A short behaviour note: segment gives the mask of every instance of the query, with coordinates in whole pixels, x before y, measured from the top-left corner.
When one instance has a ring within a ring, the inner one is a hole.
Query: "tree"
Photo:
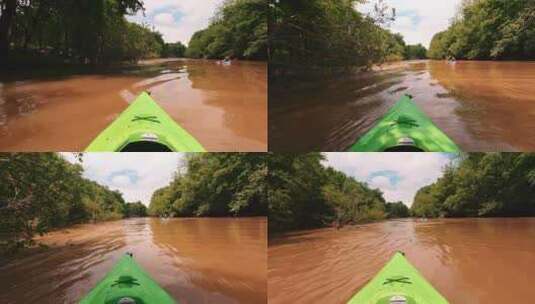
[[[385,207],[388,219],[389,218],[405,218],[410,216],[410,211],[408,207],[402,202],[397,202],[393,203],[386,203]]]
[[[66,61],[73,63],[83,63],[102,64],[125,60],[136,60],[142,57],[159,57],[164,43],[160,34],[144,26],[131,23],[125,19],[125,15],[131,15],[143,9],[143,1],[137,0],[81,0],[77,1],[51,0],[9,0],[0,2],[1,13],[0,18],[0,44],[1,62],[18,64],[38,58],[44,62],[51,62],[62,63]],[[10,48],[17,51],[9,55]]]
[[[127,203],[125,206],[125,217],[143,217],[147,216],[147,208],[142,202],[138,201],[139,202]]]
[[[419,44],[415,45],[407,45],[405,49],[405,51],[404,58],[408,60],[422,59],[426,59],[427,57],[427,50],[423,45]]]
[[[268,172],[265,155],[252,153],[218,153],[216,154],[191,154],[187,156],[184,166],[185,172],[178,170],[172,182],[167,186],[158,190],[153,194],[149,208],[149,214],[158,216],[267,216],[267,205],[266,180]]]
[[[187,57],[198,58],[223,58],[228,57],[244,59],[261,60],[265,60],[267,56],[267,37],[268,33],[267,24],[267,9],[265,1],[261,0],[227,0],[218,11],[212,21],[208,28],[199,31],[194,34],[191,39],[186,54]]]
[[[508,1],[496,0],[481,0],[479,1],[463,1],[457,17],[453,21],[448,30],[438,33],[433,37],[428,56],[434,59],[442,59],[452,56],[462,59],[477,59],[481,60],[490,59],[496,60],[503,59],[535,59],[535,31],[531,25],[535,22],[535,1],[513,0]]]
[[[82,177],[83,170],[81,166],[71,164],[58,154],[52,153],[0,153],[0,231],[2,235],[0,242],[0,251],[11,251],[34,244],[33,238],[35,234],[43,234],[52,229],[82,222],[122,218],[125,204],[121,194]]]
[[[446,168],[442,177],[435,183],[421,189],[417,194],[411,210],[415,216],[432,217],[444,216],[449,217],[460,217],[469,216],[473,217],[506,216],[530,216],[535,215],[535,188],[532,181],[533,171],[535,167],[535,154],[531,153],[471,153],[463,157],[458,164]]]
[[[175,42],[177,43],[168,43],[164,44],[162,52],[162,57],[166,57],[164,58],[171,57],[178,58],[183,57],[185,56],[186,48],[187,47],[180,42]]]

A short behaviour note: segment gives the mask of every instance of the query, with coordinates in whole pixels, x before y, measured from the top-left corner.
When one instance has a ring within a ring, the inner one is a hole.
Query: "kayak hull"
[[[348,302],[350,304],[389,304],[393,303],[420,304],[448,304],[448,301],[429,283],[425,279],[418,271],[415,267],[411,265],[402,253],[398,252],[394,256],[375,277]]]
[[[167,304],[172,304],[176,303],[170,295],[164,290],[145,272],[138,265],[129,254],[123,256],[110,272],[91,290],[89,294],[80,301],[80,304],[106,304],[129,303],[124,299],[132,299],[138,304],[156,303]]]
[[[85,150],[87,152],[159,152],[205,152],[204,148],[196,139],[180,126],[146,93],[142,93],[120,116],[101,133],[97,136]]]
[[[425,152],[460,152],[459,147],[427,117],[412,100],[411,96],[405,95],[393,107],[374,127],[354,144],[349,151],[358,152],[418,151]]]

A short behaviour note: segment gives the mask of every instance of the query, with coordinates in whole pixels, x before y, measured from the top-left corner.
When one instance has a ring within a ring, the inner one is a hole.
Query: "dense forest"
[[[419,190],[414,200],[411,211],[414,216],[423,217],[481,217],[504,216],[535,216],[535,154],[531,153],[472,153],[465,155],[445,169],[443,176],[434,183]]]
[[[134,62],[141,59],[168,57],[215,58],[265,59],[267,51],[267,21],[265,0],[227,0],[218,11],[209,28],[195,34],[192,38],[188,49],[182,42],[166,43],[163,39],[162,34],[147,25],[141,25],[127,21],[126,16],[145,10],[142,0],[80,0],[76,1],[54,0],[6,0],[0,2],[0,63],[6,63],[18,66],[42,64],[58,65],[69,64],[106,64],[129,61]]]
[[[429,58],[438,59],[453,58],[462,59],[487,60],[491,59],[495,60],[506,59],[529,60],[535,59],[535,1],[519,0],[463,0],[458,15],[454,19],[451,25],[446,31],[438,33],[433,38],[428,54]]]
[[[271,65],[279,72],[283,72],[288,69],[297,68],[301,69],[318,67],[323,68],[329,67],[368,66],[378,63],[408,59],[425,58],[426,53],[421,51],[422,46],[407,46],[401,34],[394,34],[383,26],[395,21],[395,10],[390,8],[381,0],[377,0],[374,13],[367,16],[357,11],[354,7],[366,1],[356,0],[343,0],[338,1],[326,0],[270,0],[270,16],[269,20],[270,38],[269,60]]]
[[[83,169],[80,164],[71,164],[58,154],[52,153],[0,153],[0,251],[9,251],[34,244],[33,237],[37,234],[42,234],[54,228],[63,227],[77,223],[118,219],[125,217],[129,209],[120,192],[110,190],[106,187],[82,177]],[[133,207],[131,215],[138,214]]]
[[[193,58],[217,58],[221,59],[227,57],[231,58],[244,59],[265,60],[267,56],[267,38],[268,34],[267,23],[267,8],[265,0],[227,0],[219,10],[207,29],[202,30],[195,33],[190,40],[186,55]]]
[[[82,0],[78,1],[44,0],[6,0],[1,3],[2,13],[0,17],[0,58],[18,62],[33,63],[37,60],[55,64],[64,63],[90,63],[95,64],[129,60],[133,61],[143,58],[159,56],[165,44],[161,35],[147,27],[126,21],[125,16],[134,14],[143,9],[143,2],[139,0]]]
[[[398,204],[387,204],[380,190],[372,189],[367,185],[345,174],[323,164],[325,157],[319,153],[310,153],[308,154],[271,154],[268,160],[269,172],[268,180],[269,220],[269,230],[274,231],[281,231],[312,228],[330,225],[339,226],[389,218],[404,217],[408,216],[408,209]]]
[[[150,215],[166,217],[217,216],[267,216],[266,180],[268,172],[266,159],[268,154],[252,153],[214,153],[212,154],[188,154],[169,185],[156,191],[152,197],[148,211]]]
[[[148,215],[147,208],[142,202],[138,201],[139,202],[127,203],[126,202],[123,214],[124,212],[124,217],[130,218],[131,217],[145,217]]]

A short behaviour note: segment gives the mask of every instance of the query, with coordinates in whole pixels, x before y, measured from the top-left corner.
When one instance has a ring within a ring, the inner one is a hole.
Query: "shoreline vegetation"
[[[369,69],[376,64],[407,59],[425,59],[427,50],[421,45],[407,45],[401,34],[393,33],[384,27],[394,21],[396,17],[395,9],[388,7],[384,0],[376,0],[375,11],[367,16],[356,10],[356,6],[365,2],[360,0],[340,1],[316,0],[282,1],[270,0],[270,17],[269,21],[270,37],[269,61],[270,65],[270,78],[276,79],[285,76],[303,76],[312,71],[317,73],[331,74],[342,73],[357,67],[361,69]]]
[[[453,19],[448,29],[435,35],[432,40],[428,54],[431,59],[444,59],[453,58],[467,60],[535,60],[535,18],[535,2],[523,0],[463,0],[457,14]]]
[[[188,47],[181,42],[171,43],[165,42],[162,34],[147,24],[139,24],[128,21],[126,17],[145,11],[143,1],[135,0],[83,0],[75,2],[35,0],[30,1],[8,0],[0,3],[0,64],[8,68],[34,68],[104,66],[134,63],[144,59],[167,58],[194,58],[215,59],[266,60],[267,48],[267,26],[265,5],[261,6],[262,0],[227,0],[218,10],[207,28],[194,34]]]
[[[410,209],[402,203],[387,203],[380,190],[372,189],[365,183],[359,182],[343,173],[322,164],[324,157],[320,152],[301,155],[275,155],[270,158],[269,219],[269,229],[277,234],[332,226],[337,229],[345,225],[355,225],[389,219],[413,217],[420,218],[504,217],[535,217],[535,153],[473,153],[457,155],[450,165],[444,168],[443,175],[438,181],[419,190]]]
[[[280,81],[282,85],[289,80],[297,80],[315,79],[326,76],[341,76],[351,73],[372,70],[385,63],[395,63],[418,59],[499,60],[535,60],[535,29],[531,25],[535,23],[535,2],[520,0],[503,1],[499,0],[463,0],[449,28],[435,35],[428,50],[422,45],[407,45],[403,36],[388,29],[396,19],[396,9],[388,6],[384,0],[373,0],[375,7],[372,13],[365,15],[355,8],[365,2],[360,0],[341,1],[313,0],[284,1],[270,0],[270,47],[269,51],[270,81]]]
[[[57,153],[0,153],[0,256],[14,254],[24,248],[36,246],[35,237],[76,224],[91,223],[134,217],[154,216],[177,217],[236,217],[265,216],[267,212],[267,204],[264,193],[267,170],[263,154],[249,154],[187,154],[171,185],[155,192],[149,208],[139,202],[127,203],[119,191],[115,191],[83,177],[83,167],[78,163],[73,165]],[[83,154],[76,154],[79,161],[83,163]]]

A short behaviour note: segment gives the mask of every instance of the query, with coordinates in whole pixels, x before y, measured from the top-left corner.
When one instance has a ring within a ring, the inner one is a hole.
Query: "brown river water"
[[[535,218],[520,219],[455,219],[422,221],[412,220],[391,221],[344,228],[340,230],[324,229],[294,233],[270,240],[268,251],[269,258],[268,277],[269,303],[345,303],[378,272],[397,250],[404,251],[411,262],[437,290],[453,304],[516,303],[533,303],[535,275]]]
[[[215,61],[191,60],[147,62],[137,66],[74,74],[52,75],[29,74],[30,78],[20,75],[0,75],[0,151],[81,151],[134,100],[137,95],[145,90],[149,90],[156,101],[183,127],[191,134],[209,151],[267,151],[267,67],[266,63],[236,62],[231,66],[216,65]]]
[[[225,219],[134,219],[91,225],[83,225],[51,233],[40,240],[51,248],[19,258],[5,265],[0,265],[0,303],[75,303],[95,286],[105,275],[125,252],[130,251],[144,270],[175,299],[181,303],[265,303],[267,295],[267,222],[265,218]]]
[[[414,96],[416,104],[451,138],[466,152],[486,151],[535,151],[535,62],[459,62],[452,64],[442,61],[416,61],[380,71],[362,73],[331,79],[325,78],[296,86],[281,83],[269,86],[269,135],[270,151],[345,151],[370,129],[392,106],[403,94],[408,93]]]

